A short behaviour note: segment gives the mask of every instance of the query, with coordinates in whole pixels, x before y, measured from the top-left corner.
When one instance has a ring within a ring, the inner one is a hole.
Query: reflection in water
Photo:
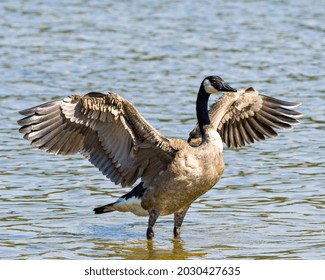
[[[86,252],[84,257],[101,258],[112,258],[133,260],[140,259],[148,260],[155,259],[155,260],[162,259],[171,260],[175,259],[180,260],[199,258],[205,256],[205,252],[201,250],[197,251],[188,244],[181,238],[169,238],[168,233],[162,234],[157,231],[157,238],[152,240],[146,240],[144,228],[145,229],[146,222],[139,224],[127,225],[95,226],[91,227],[92,234],[87,237],[91,237],[88,241],[92,246],[89,256]]]
[[[138,241],[133,240],[125,242],[112,242],[112,240],[108,240],[102,239],[93,241],[93,252],[96,252],[96,255],[88,255],[88,257],[97,258],[116,258],[118,255],[118,259],[137,260],[139,259],[144,260],[183,260],[196,258],[200,258],[204,257],[207,253],[199,252],[194,252],[184,250],[184,243],[181,238],[172,238],[161,247],[159,244],[159,241],[151,240],[145,240],[145,239]]]
[[[159,260],[159,259],[166,260],[182,260],[205,257],[206,253],[200,252],[196,252],[186,251],[184,248],[184,243],[182,239],[180,238],[172,238],[171,241],[172,249],[162,249],[156,248],[159,246],[155,246],[155,241],[153,240],[148,240],[147,243],[148,258],[146,259]]]

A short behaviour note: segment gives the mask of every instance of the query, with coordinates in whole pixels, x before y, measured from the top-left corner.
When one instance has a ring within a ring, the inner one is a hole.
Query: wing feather
[[[244,126],[243,120],[242,122],[238,122],[239,130],[240,135],[243,137],[243,141],[242,146],[246,145],[245,144],[245,142],[249,144],[250,144],[254,143],[254,139],[253,138],[246,130]]]
[[[255,116],[255,118],[251,117],[252,118],[248,118],[248,121],[253,129],[256,131],[260,132],[263,135],[272,138],[277,136],[277,133],[270,127],[266,125],[266,124],[259,121],[258,120]]]
[[[233,125],[231,123],[228,127],[228,131],[229,141],[230,147],[236,147],[234,137]]]
[[[279,122],[291,125],[295,125],[300,123],[299,120],[298,120],[293,117],[299,117],[301,116],[300,112],[298,116],[298,112],[291,110],[282,110],[284,109],[280,107],[276,109],[271,108],[267,107],[264,107],[262,111],[259,112],[259,114],[263,114],[262,115],[270,120],[272,120],[277,123],[278,122]]]
[[[254,129],[253,128],[250,123],[248,118],[243,120],[243,124],[246,129],[252,138],[256,140],[257,141],[265,140],[264,134],[263,136],[260,132]]]
[[[132,104],[118,95],[111,93],[105,94],[92,92],[83,96],[73,95],[62,100],[49,102],[20,112],[25,117],[17,122],[21,126],[20,132],[24,134],[24,138],[30,141],[33,146],[48,152],[63,155],[81,153],[106,176],[116,183],[124,186],[131,185],[140,177],[145,181],[150,180],[173,159],[177,151],[172,145],[170,140],[162,135],[149,124],[138,112]]]
[[[239,125],[240,127],[240,122],[235,122],[233,126],[234,126],[234,134],[236,142],[236,147],[241,147],[245,145],[244,141],[243,140],[242,136],[240,132]]]
[[[252,87],[235,92],[227,92],[210,107],[209,115],[212,123],[219,133],[224,143],[229,147],[240,148],[248,144],[274,137],[278,135],[275,129],[290,129],[295,125],[301,123],[296,119],[303,114],[292,109],[298,106],[302,103],[284,101],[268,96],[262,95]],[[191,131],[189,141],[201,137],[198,125]]]

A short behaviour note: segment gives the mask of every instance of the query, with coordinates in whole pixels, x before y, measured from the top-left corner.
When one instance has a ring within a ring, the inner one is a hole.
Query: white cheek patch
[[[208,79],[206,79],[205,81],[204,79],[203,85],[206,92],[210,94],[216,93],[219,91],[213,87]]]

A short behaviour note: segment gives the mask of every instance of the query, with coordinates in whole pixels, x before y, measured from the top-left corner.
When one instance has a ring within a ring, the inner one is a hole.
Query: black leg
[[[180,229],[182,225],[184,218],[190,206],[190,205],[188,206],[183,208],[177,212],[174,213],[174,228],[173,233],[174,231],[174,236],[175,238],[180,236]]]
[[[160,211],[156,210],[157,209],[153,209],[149,211],[149,218],[147,232],[147,239],[152,239],[154,235],[153,227],[155,224],[158,217],[159,217]]]

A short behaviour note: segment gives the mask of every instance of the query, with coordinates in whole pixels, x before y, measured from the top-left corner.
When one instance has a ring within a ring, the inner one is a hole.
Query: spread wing
[[[65,99],[51,102],[19,112],[26,117],[17,122],[21,125],[20,132],[24,134],[24,138],[30,141],[33,146],[50,153],[65,155],[78,153],[82,154],[105,175],[115,183],[124,186],[130,186],[141,176],[143,181],[150,180],[172,160],[176,152],[170,144],[170,140],[162,135],[147,122],[130,102],[113,93],[105,94],[92,92],[83,96],[73,95]]]
[[[259,92],[252,88],[244,89],[236,92],[227,92],[212,105],[209,112],[211,122],[219,133],[223,141],[228,147],[239,148],[249,144],[269,138],[278,136],[276,129],[290,129],[295,125],[301,123],[296,118],[302,116],[302,114],[292,109],[302,104],[298,103],[284,101],[260,94]],[[200,137],[200,132],[197,125],[190,134],[190,140]]]

